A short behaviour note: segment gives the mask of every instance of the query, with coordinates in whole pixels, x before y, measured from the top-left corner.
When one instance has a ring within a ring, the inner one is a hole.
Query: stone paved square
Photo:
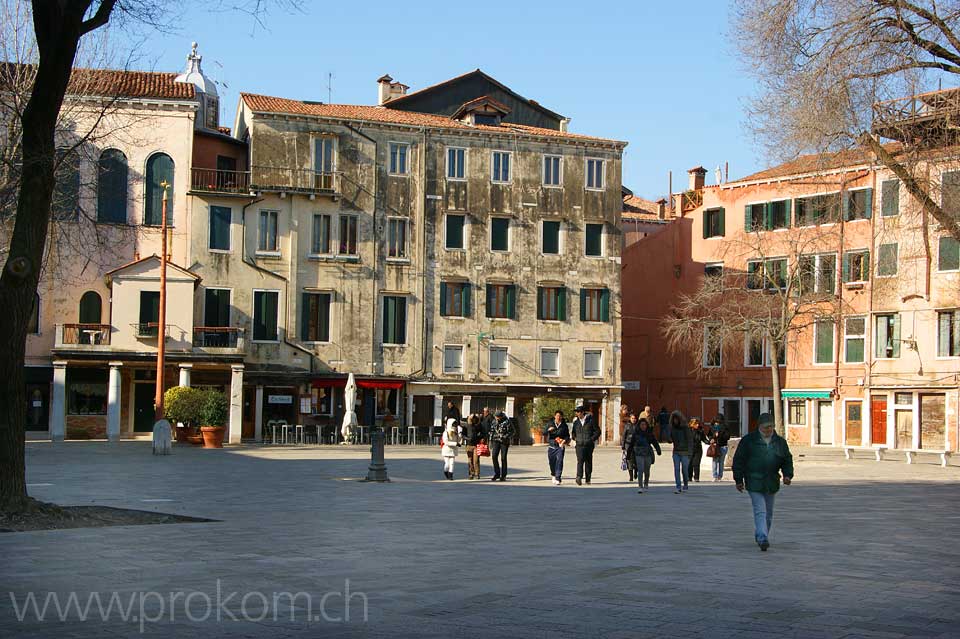
[[[735,491],[731,480],[695,484],[687,495],[673,495],[671,465],[666,455],[654,466],[651,492],[639,496],[619,468],[619,449],[598,449],[593,485],[577,488],[573,482],[572,450],[563,487],[551,486],[543,447],[515,447],[510,451],[511,473],[508,482],[468,481],[462,456],[453,482],[442,480],[440,455],[435,447],[387,447],[390,484],[361,484],[369,457],[367,447],[249,447],[208,450],[177,447],[169,458],[152,458],[148,442],[28,444],[28,479],[32,496],[61,504],[99,504],[213,518],[216,522],[0,534],[0,636],[7,637],[560,637],[960,637],[957,528],[960,468],[940,468],[932,456],[908,467],[901,459],[844,461],[838,450],[795,449],[796,482],[779,496],[770,552],[760,553],[753,541],[749,499]],[[22,606],[29,591],[42,603],[52,591],[65,603],[74,591],[82,608],[96,592],[105,608],[113,592],[118,604],[103,622],[94,602],[88,621],[80,622],[75,608],[60,622],[51,603],[42,623],[32,611],[20,622],[10,594]],[[217,584],[223,598],[235,592],[217,620]],[[300,599],[271,602],[275,593],[300,593]],[[132,615],[122,619],[118,608],[133,601]],[[349,582],[350,621],[343,596]],[[140,608],[151,621],[133,621]],[[182,603],[191,596],[191,621]]]

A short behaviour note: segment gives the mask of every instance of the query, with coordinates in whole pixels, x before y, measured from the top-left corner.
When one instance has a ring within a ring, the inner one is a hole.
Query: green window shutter
[[[485,316],[488,318],[492,318],[493,316],[495,301],[495,290],[493,286],[487,283],[486,288],[486,309]]]
[[[893,358],[900,358],[900,315],[896,313],[893,317],[893,344],[892,342]]]
[[[745,213],[744,228],[746,232],[752,232],[753,230],[752,226],[751,207],[750,205],[745,205]]]
[[[788,228],[791,226],[793,199],[787,199],[784,204],[785,210],[785,227]]]
[[[395,343],[394,329],[395,325],[395,319],[394,315],[395,311],[392,298],[384,298],[383,305],[383,343]]]
[[[719,236],[725,236],[725,208],[720,208],[718,213],[719,217]]]
[[[472,292],[470,283],[466,283],[462,285],[461,299],[462,301],[462,317],[471,317],[471,300]]]
[[[564,287],[560,287],[557,292],[558,320],[561,321],[566,321],[567,317],[567,289]]]
[[[440,286],[440,316],[446,316],[447,302],[447,283],[441,281]]]
[[[538,287],[537,292],[537,320],[544,320],[545,294],[545,289],[542,287]]]
[[[899,214],[899,200],[900,180],[893,179],[883,181],[881,187],[881,217],[891,217]]]
[[[587,290],[581,288],[579,298],[580,296],[580,321],[586,321],[587,299]]]
[[[516,285],[511,284],[507,287],[506,308],[506,316],[511,319],[516,319]]]
[[[940,312],[938,318],[938,344],[937,353],[938,357],[945,357],[949,356],[951,343],[950,342],[950,331],[954,313]]]
[[[863,270],[864,268],[863,279],[865,281],[869,281],[870,279],[871,268],[870,263],[870,254],[868,250],[863,256]]]
[[[313,299],[312,295],[308,293],[302,293],[301,314],[301,339],[304,341],[309,341],[309,324],[311,313],[311,303]]]
[[[849,253],[844,253],[842,257],[842,282],[850,282],[850,257]]]
[[[864,219],[870,219],[872,215],[873,195],[873,188],[869,188],[865,190],[864,209]]]
[[[768,202],[763,204],[763,229],[768,230],[772,229],[772,202]]]
[[[705,210],[702,213],[702,230],[703,240],[709,237],[709,227],[708,223],[709,215],[709,211]]]
[[[843,192],[841,207],[842,211],[842,219],[846,221],[850,221],[850,195],[849,191],[845,191],[847,192]]]
[[[600,298],[600,320],[607,323],[609,320],[610,293],[609,289],[603,289]]]
[[[950,236],[943,236],[939,238],[938,255],[938,271],[944,271],[955,270],[960,269],[960,241]]]

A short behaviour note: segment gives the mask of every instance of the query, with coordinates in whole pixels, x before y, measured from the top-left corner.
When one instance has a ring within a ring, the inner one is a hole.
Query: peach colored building
[[[675,197],[678,214],[661,233],[626,247],[623,256],[623,398],[630,407],[674,408],[709,419],[721,412],[734,435],[754,429],[758,414],[774,410],[767,345],[743,343],[743,348],[703,353],[697,358],[668,353],[661,325],[678,295],[695,291],[709,274],[787,268],[789,260],[805,260],[812,268],[811,284],[840,310],[829,319],[792,332],[786,346],[786,363],[779,367],[785,428],[790,441],[810,445],[884,447],[903,450],[958,451],[960,394],[960,268],[957,242],[928,217],[896,179],[870,156],[847,153],[830,156],[806,156],[733,182],[704,187],[702,169],[691,170],[690,190]],[[960,156],[944,151],[925,166],[945,209],[960,206]]]

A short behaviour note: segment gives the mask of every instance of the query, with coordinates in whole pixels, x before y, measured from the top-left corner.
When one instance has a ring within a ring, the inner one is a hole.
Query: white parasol
[[[353,373],[351,373],[345,387],[345,412],[342,425],[341,432],[345,443],[350,440],[352,429],[358,425],[355,407],[357,388]]]

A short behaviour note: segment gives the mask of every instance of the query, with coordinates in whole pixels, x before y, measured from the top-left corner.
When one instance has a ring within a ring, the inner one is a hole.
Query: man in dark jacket
[[[454,404],[452,400],[448,400],[446,407],[446,411],[445,420],[451,418],[456,419],[459,423],[462,418],[460,409]]]
[[[668,443],[672,441],[670,429],[670,414],[664,405],[656,417],[659,427],[659,438],[660,442]]]
[[[488,407],[484,407],[482,411],[481,418],[481,424],[483,428],[485,433],[489,433],[492,429],[496,421],[494,416]]]
[[[573,424],[573,437],[576,443],[577,466],[576,479],[576,484],[581,486],[584,479],[589,486],[591,481],[592,471],[592,463],[595,446],[600,437],[600,429],[594,424],[593,415],[582,405],[575,408],[576,418]]]
[[[556,411],[553,420],[547,424],[542,432],[548,444],[548,462],[552,479],[554,485],[561,485],[562,479],[563,461],[566,447],[570,440],[569,428],[562,411]]]
[[[688,489],[690,474],[690,461],[693,438],[685,417],[678,409],[670,415],[668,427],[673,444],[673,453],[672,457],[674,466],[675,483],[676,487],[675,493],[680,494]]]
[[[733,462],[733,472],[737,490],[741,492],[747,490],[752,502],[755,526],[755,538],[762,552],[769,548],[769,535],[772,524],[775,496],[779,490],[781,473],[784,485],[790,485],[794,474],[792,456],[787,441],[774,432],[774,417],[769,413],[764,413],[758,417],[758,430],[743,437],[736,449]]]
[[[508,450],[515,434],[515,428],[512,422],[503,411],[497,411],[495,423],[489,431],[490,447],[494,473],[490,481],[505,481],[507,474],[507,462]]]

